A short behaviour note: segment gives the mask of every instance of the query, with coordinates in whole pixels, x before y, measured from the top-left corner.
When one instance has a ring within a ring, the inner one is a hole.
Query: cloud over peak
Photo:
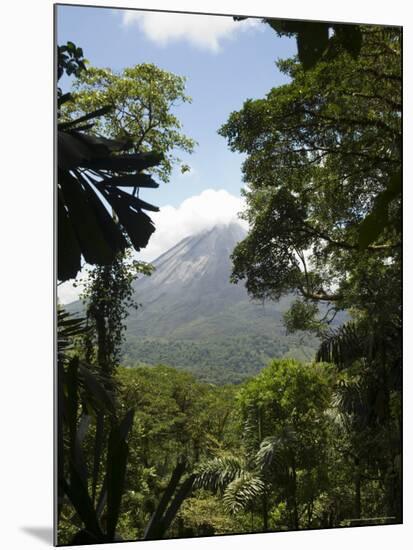
[[[160,208],[159,213],[150,213],[157,229],[152,236],[146,249],[142,249],[138,256],[140,260],[152,261],[184,238],[210,228],[216,225],[229,224],[234,222],[238,223],[247,229],[247,224],[244,220],[240,220],[238,215],[244,208],[244,198],[232,195],[224,189],[219,190],[207,189],[199,194],[186,199],[177,207],[168,205]]]
[[[227,225],[235,222],[248,229],[247,222],[239,219],[238,214],[244,209],[245,203],[244,198],[235,196],[223,189],[218,190],[206,189],[199,194],[188,198],[176,207],[169,205],[161,207],[159,212],[150,213],[156,228],[150,239],[148,246],[136,254],[136,258],[142,261],[151,262],[175,245],[182,239],[218,225]],[[67,281],[58,287],[58,294],[60,302],[64,304],[77,300],[84,286],[82,279],[88,268],[84,268],[77,278],[77,287],[73,287],[73,281]]]

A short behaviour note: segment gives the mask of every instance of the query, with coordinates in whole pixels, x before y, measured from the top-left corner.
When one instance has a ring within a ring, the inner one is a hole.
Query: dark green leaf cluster
[[[310,69],[316,65],[320,60],[330,60],[343,51],[348,52],[353,58],[357,58],[360,53],[363,40],[363,34],[360,25],[333,23],[297,21],[290,20],[264,19],[277,33],[280,36],[295,36],[297,41],[298,58],[306,70]]]
[[[346,49],[329,59],[323,59],[307,70],[294,60],[281,61],[280,68],[292,78],[290,83],[271,90],[264,99],[247,100],[241,111],[232,113],[220,131],[232,150],[246,154],[243,171],[247,189],[245,193],[247,204],[245,215],[251,228],[247,238],[238,245],[233,254],[233,281],[244,280],[251,295],[261,298],[277,299],[288,292],[296,292],[305,300],[330,303],[334,311],[355,306],[355,296],[362,288],[373,287],[380,276],[385,288],[392,288],[397,293],[394,266],[400,266],[401,198],[401,36],[399,29],[360,26],[363,38],[358,56],[351,56]]]
[[[73,75],[79,77],[82,71],[86,70],[85,60],[82,48],[77,47],[73,42],[69,41],[64,45],[57,47],[57,73],[58,81],[66,73],[68,76]]]
[[[57,418],[58,472],[58,519],[62,521],[68,509],[76,513],[77,529],[70,531],[69,542],[73,544],[87,544],[114,541],[119,516],[125,478],[128,450],[127,439],[132,426],[134,411],[130,410],[122,416],[116,409],[113,385],[108,377],[83,361],[73,350],[76,346],[71,339],[80,337],[85,331],[83,321],[71,318],[62,310],[59,314],[58,367],[57,378],[59,403]],[[106,414],[111,419],[110,426],[105,434],[98,429],[99,421]],[[95,443],[92,457],[87,451],[87,440],[95,430]],[[103,477],[99,480],[100,466],[104,467]],[[96,429],[93,426],[92,418],[96,418]]]

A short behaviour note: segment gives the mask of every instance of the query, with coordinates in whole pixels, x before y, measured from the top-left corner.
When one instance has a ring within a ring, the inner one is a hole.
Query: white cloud
[[[123,24],[127,26],[136,25],[143,31],[147,38],[159,45],[164,46],[171,42],[180,40],[185,41],[194,46],[214,52],[218,52],[221,48],[221,40],[234,38],[237,33],[247,30],[260,28],[260,20],[251,18],[237,22],[230,16],[218,16],[154,12],[141,12],[126,10],[123,14]]]
[[[185,200],[177,207],[168,205],[160,208],[159,212],[150,214],[156,228],[147,247],[136,254],[137,259],[150,262],[154,260],[184,238],[219,224],[228,224],[235,221],[247,229],[247,222],[239,219],[238,215],[244,208],[245,200],[241,197],[237,197],[222,189],[220,190],[207,189],[196,195]],[[72,281],[67,281],[58,287],[58,297],[62,304],[69,303],[77,299],[82,289],[81,274],[77,278],[78,287],[74,288]],[[86,268],[81,271],[86,275]]]
[[[155,223],[156,229],[146,249],[142,249],[138,256],[139,260],[152,261],[176,244],[183,238],[219,224],[228,224],[232,222],[237,222],[247,229],[246,221],[239,219],[238,214],[244,207],[244,199],[230,194],[225,190],[206,189],[200,194],[184,200],[178,207],[168,206],[161,207],[158,213],[151,213],[151,217]]]

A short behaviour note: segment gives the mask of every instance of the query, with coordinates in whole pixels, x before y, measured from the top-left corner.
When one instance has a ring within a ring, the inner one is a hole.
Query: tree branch
[[[311,299],[317,301],[323,301],[334,302],[338,301],[343,297],[339,294],[331,294],[327,293],[322,290],[318,292],[311,292],[306,290],[302,287],[298,287],[298,289],[304,298]]]

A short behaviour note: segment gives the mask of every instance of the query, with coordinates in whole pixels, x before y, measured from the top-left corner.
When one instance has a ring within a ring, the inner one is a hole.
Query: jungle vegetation
[[[235,385],[224,376],[218,385],[167,365],[124,367],[121,362],[125,315],[134,304],[130,285],[137,273],[150,274],[151,266],[133,260],[130,252],[146,245],[156,227],[145,212],[156,209],[138,198],[139,187],[157,187],[156,179],[168,180],[176,148],[191,152],[196,143],[181,132],[179,120],[169,112],[173,100],[187,101],[183,77],[168,74],[153,65],[136,66],[118,74],[86,66],[82,50],[71,43],[58,48],[58,78],[65,72],[77,76],[73,92],[65,94],[58,90],[59,119],[58,180],[58,281],[76,276],[83,261],[93,266],[85,292],[86,316],[78,319],[58,307],[58,511],[58,544],[73,544],[391,523],[402,522],[401,360],[401,32],[399,28],[316,24],[318,32],[311,35],[306,24],[276,23],[274,31],[298,37],[298,57],[277,63],[291,81],[270,91],[262,100],[246,100],[241,110],[230,114],[220,130],[232,150],[246,154],[243,167],[250,232],[233,252],[233,280],[243,280],[252,296],[272,301],[290,292],[298,298],[284,317],[288,331],[309,330],[322,341],[316,356],[304,363],[290,358],[269,358],[262,369],[252,356],[249,374]],[[352,319],[333,331],[329,324],[338,311],[347,311]],[[318,303],[327,303],[327,314],[320,318]],[[202,366],[194,355],[193,370],[197,375]]]

